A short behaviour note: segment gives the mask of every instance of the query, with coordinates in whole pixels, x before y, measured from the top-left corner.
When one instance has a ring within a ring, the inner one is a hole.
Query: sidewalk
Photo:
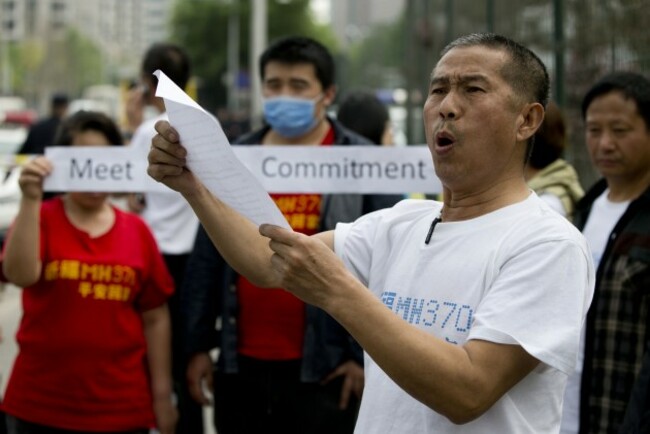
[[[4,285],[4,290],[0,292],[0,328],[2,331],[2,342],[0,342],[0,396],[3,396],[9,374],[15,357],[17,352],[17,346],[14,338],[19,321],[22,314],[21,301],[21,291],[12,285]]]

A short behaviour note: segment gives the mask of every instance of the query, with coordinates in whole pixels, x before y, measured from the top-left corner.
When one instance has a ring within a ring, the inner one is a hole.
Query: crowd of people
[[[405,199],[403,195],[319,194],[269,194],[293,230],[265,224],[258,227],[211,193],[186,166],[187,152],[155,93],[157,68],[183,89],[192,74],[186,51],[174,44],[156,43],[143,56],[140,83],[129,92],[127,132],[101,113],[85,112],[56,116],[53,139],[24,145],[38,155],[44,146],[133,146],[147,162],[150,177],[170,188],[167,192],[132,192],[120,207],[105,193],[66,192],[45,198],[42,181],[52,172],[52,163],[39,155],[22,167],[20,211],[3,247],[1,277],[22,289],[23,315],[16,337],[20,348],[1,405],[9,434],[126,433],[203,434],[202,406],[212,405],[217,433],[622,433],[650,433],[650,79],[636,72],[616,72],[595,78],[581,105],[587,151],[601,179],[585,191],[576,171],[564,157],[568,125],[561,108],[549,99],[549,76],[543,62],[531,50],[503,36],[487,33],[462,36],[445,47],[432,71],[423,117],[427,146],[443,190],[439,200]],[[357,90],[343,96],[335,118],[329,112],[337,97],[335,62],[329,50],[312,38],[290,36],[272,42],[258,59],[265,125],[235,138],[232,145],[391,146],[389,111],[372,93]],[[147,106],[159,114],[145,120]]]

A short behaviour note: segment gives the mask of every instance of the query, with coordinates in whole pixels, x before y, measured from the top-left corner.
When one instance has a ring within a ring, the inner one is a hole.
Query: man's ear
[[[517,132],[517,141],[520,142],[526,141],[533,136],[542,123],[544,117],[545,111],[542,105],[536,102],[537,103],[530,103],[525,105],[522,109],[518,119]]]
[[[333,103],[336,96],[336,85],[330,85],[328,88],[323,91],[323,102],[326,107],[328,107]]]

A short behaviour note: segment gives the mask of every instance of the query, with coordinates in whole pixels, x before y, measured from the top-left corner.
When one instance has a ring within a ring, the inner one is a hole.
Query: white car
[[[17,166],[9,169],[2,168],[0,171],[1,180],[0,178],[0,240],[4,240],[6,233],[18,212],[19,204],[21,196],[21,192],[19,187],[18,180],[20,173],[20,167]]]
[[[26,126],[15,124],[10,124],[0,123],[0,244],[4,241],[6,232],[12,223],[18,211],[21,193],[18,183],[18,179],[20,174],[20,168],[16,161],[15,153],[25,140],[28,130]]]

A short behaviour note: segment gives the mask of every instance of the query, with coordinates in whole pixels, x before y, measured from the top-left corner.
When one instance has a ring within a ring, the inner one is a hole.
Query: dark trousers
[[[7,429],[6,416],[4,412],[0,411],[0,434],[7,434]]]
[[[214,381],[214,408],[215,424],[218,434],[278,433],[289,434],[344,434],[353,432],[358,410],[358,400],[352,399],[347,409],[342,411],[338,407],[342,383],[340,379],[332,381],[326,385],[300,383],[300,361],[263,361],[241,356],[239,357],[239,374],[224,374],[216,371]]]
[[[10,415],[6,415],[7,420],[8,434],[89,434],[88,432],[82,431],[76,431],[49,427],[25,421],[14,417]],[[128,431],[111,433],[107,432],[102,432],[102,434],[148,434],[150,429],[141,429],[139,430]],[[98,427],[99,430],[102,427]]]
[[[187,358],[185,357],[183,337],[184,333],[180,304],[180,292],[186,265],[189,254],[175,255],[163,254],[163,258],[172,277],[176,288],[174,294],[169,298],[168,303],[172,333],[172,372],[174,384],[174,388],[178,401],[179,418],[176,429],[176,434],[203,434],[204,430],[203,421],[203,408],[190,395],[186,378]]]

